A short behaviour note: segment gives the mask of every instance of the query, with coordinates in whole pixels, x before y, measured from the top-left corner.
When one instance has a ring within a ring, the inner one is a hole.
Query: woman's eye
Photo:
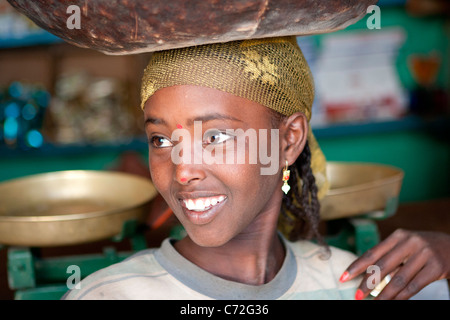
[[[153,136],[152,138],[151,136],[150,142],[152,145],[153,146],[157,148],[162,148],[169,147],[173,146],[173,145],[169,139],[159,136]]]
[[[217,131],[215,131],[210,133],[206,132],[205,135],[205,139],[204,143],[207,144],[218,144],[223,142],[231,138],[233,138],[233,136],[229,134],[227,134],[223,132]]]

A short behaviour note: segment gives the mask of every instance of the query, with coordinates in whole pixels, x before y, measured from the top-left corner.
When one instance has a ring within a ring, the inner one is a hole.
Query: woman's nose
[[[175,176],[175,180],[181,184],[189,184],[195,181],[202,181],[205,177],[204,165],[202,159],[202,150],[201,146],[196,148],[194,148],[192,144],[184,143],[178,154],[180,157],[176,162]]]
[[[186,185],[201,181],[206,177],[205,171],[203,169],[203,165],[201,164],[190,164],[183,163],[176,165],[175,176],[175,180],[179,183],[185,185]]]

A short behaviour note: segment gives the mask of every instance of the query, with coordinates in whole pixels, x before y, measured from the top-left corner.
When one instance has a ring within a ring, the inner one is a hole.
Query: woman
[[[353,254],[325,245],[318,231],[319,213],[319,199],[326,193],[325,160],[308,126],[314,94],[313,81],[308,67],[294,36],[223,43],[158,52],[153,55],[144,73],[142,89],[142,106],[145,116],[145,127],[149,142],[149,166],[153,183],[188,232],[181,241],[165,240],[160,248],[143,251],[125,261],[102,270],[90,276],[81,283],[81,289],[70,292],[66,298],[75,299],[363,299],[370,293],[361,276],[368,264],[378,263],[393,246],[392,241],[372,250],[368,256],[356,261]],[[395,270],[390,260],[381,268],[383,276]],[[442,267],[439,277],[448,275]],[[396,254],[402,263],[406,257]]]

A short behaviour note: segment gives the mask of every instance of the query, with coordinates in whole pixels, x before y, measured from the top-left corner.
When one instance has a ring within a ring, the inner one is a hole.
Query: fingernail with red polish
[[[365,294],[361,291],[363,290],[358,289],[355,294],[355,300],[362,300],[364,295]]]
[[[341,283],[342,283],[348,280],[349,276],[349,275],[348,271],[345,271],[341,276],[339,280]]]

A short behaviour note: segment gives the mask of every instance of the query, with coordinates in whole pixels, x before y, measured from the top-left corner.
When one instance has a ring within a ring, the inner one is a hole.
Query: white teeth
[[[196,208],[194,209],[200,210],[204,210],[205,206],[202,200],[201,199],[197,199],[195,202]]]
[[[218,196],[220,197],[215,197],[199,199],[193,200],[195,199],[183,199],[183,201],[187,209],[193,211],[204,211],[212,206],[214,206],[219,203],[223,201],[225,198],[225,196]]]
[[[194,209],[195,205],[193,201],[194,200],[189,199],[186,203],[186,200],[185,203],[186,207],[190,210]]]

